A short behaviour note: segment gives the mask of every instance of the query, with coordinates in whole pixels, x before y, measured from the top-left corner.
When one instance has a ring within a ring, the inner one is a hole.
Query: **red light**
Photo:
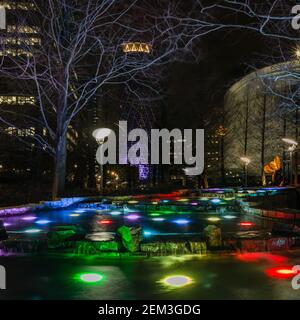
[[[273,278],[286,279],[293,277],[299,273],[300,272],[292,269],[294,268],[290,267],[276,267],[268,269],[265,271],[268,276]]]
[[[97,222],[99,223],[97,224],[106,225],[112,224],[112,220],[101,220]]]
[[[267,253],[261,253],[252,252],[248,253],[242,253],[237,255],[236,258],[241,261],[248,262],[257,262],[261,260],[264,260],[271,263],[278,264],[286,263],[287,259],[286,257],[278,255],[275,255]]]
[[[255,225],[251,222],[240,222],[239,225],[245,227],[249,227]]]

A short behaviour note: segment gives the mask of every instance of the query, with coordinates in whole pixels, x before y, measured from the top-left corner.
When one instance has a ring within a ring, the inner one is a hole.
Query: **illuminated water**
[[[9,257],[0,257],[0,263],[6,267],[7,273],[7,290],[0,292],[0,299],[93,299],[97,300],[108,299],[246,299],[300,299],[299,291],[291,288],[291,279],[279,279],[270,277],[265,273],[268,269],[281,264],[292,265],[299,264],[300,252],[283,256],[263,254],[260,256],[226,256],[204,257],[187,256],[183,257],[135,258],[114,258],[107,260],[92,257],[82,258],[69,256]],[[174,287],[166,284],[165,278],[180,275],[192,280],[185,286]],[[78,274],[101,274],[100,281],[91,283],[78,280]]]

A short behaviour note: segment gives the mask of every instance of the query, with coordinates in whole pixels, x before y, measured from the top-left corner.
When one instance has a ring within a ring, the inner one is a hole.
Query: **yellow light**
[[[206,219],[209,221],[212,222],[217,222],[221,220],[219,217],[210,217]]]
[[[152,48],[150,44],[141,42],[127,42],[122,44],[122,49],[124,53],[137,53],[135,52],[147,53],[149,54]]]

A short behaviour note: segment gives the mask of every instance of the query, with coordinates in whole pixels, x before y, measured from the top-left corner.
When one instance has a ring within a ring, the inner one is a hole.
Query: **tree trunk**
[[[261,141],[261,180],[263,187],[265,184],[264,174],[265,156],[265,143],[266,125],[266,111],[267,99],[265,94],[264,93],[263,101],[263,105],[262,122]]]
[[[54,175],[52,191],[52,196],[53,200],[57,199],[59,197],[63,196],[65,191],[66,166],[67,153],[66,146],[66,135],[62,133],[58,135],[57,139],[54,162]]]

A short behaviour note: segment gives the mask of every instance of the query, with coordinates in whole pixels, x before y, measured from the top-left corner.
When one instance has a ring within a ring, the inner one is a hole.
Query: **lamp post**
[[[297,148],[298,144],[299,143],[294,140],[289,138],[283,138],[282,141],[288,144],[288,151],[290,155],[290,173],[289,171],[290,177],[290,184],[293,185],[293,156],[294,152]]]
[[[108,128],[99,128],[95,130],[94,130],[92,134],[98,144],[98,145],[102,145],[107,137],[111,134],[112,130]],[[100,184],[100,190],[103,191],[104,189],[104,168],[103,164],[99,164],[100,166],[100,177],[101,175]]]
[[[247,187],[248,169],[247,170],[249,163],[250,165],[251,160],[247,157],[243,156],[245,157],[241,157],[240,159],[243,163],[244,165],[245,181],[245,188]]]

